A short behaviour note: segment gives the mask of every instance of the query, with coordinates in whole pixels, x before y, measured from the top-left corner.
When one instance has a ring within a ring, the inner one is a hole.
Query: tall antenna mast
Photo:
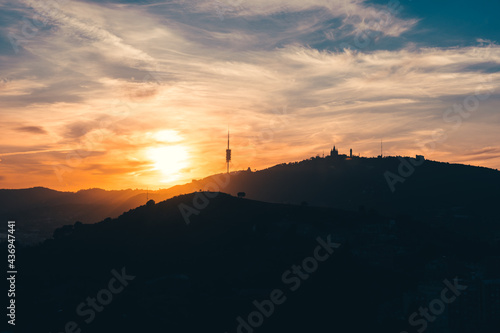
[[[229,173],[229,165],[231,160],[231,156],[230,141],[229,126],[228,128],[228,143],[226,151],[226,156],[227,170],[228,175]]]
[[[381,138],[381,155],[380,155],[382,159],[383,155],[383,143]]]

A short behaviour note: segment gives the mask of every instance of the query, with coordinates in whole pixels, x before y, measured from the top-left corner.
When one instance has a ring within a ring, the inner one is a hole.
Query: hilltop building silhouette
[[[330,156],[333,157],[337,157],[339,156],[338,151],[335,146],[334,146],[330,153]]]
[[[330,153],[330,157],[333,158],[353,158],[352,148],[350,149],[350,153],[348,157],[346,154],[339,154],[338,148],[337,150],[335,145],[334,147],[333,145],[333,149],[331,149]]]

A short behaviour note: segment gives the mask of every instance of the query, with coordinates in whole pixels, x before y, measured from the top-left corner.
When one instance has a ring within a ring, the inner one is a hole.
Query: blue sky
[[[334,144],[346,153],[350,148],[364,156],[377,156],[381,137],[388,155],[424,154],[431,159],[500,168],[499,123],[500,48],[498,44],[500,21],[494,17],[500,8],[500,3],[488,1],[406,1],[316,0],[305,2],[296,0],[102,1],[16,1],[0,0],[0,187],[23,187],[39,185],[71,190],[83,187],[165,187],[224,170],[224,140],[228,124],[233,134],[234,168],[261,168],[283,162],[303,159],[327,151]],[[168,153],[172,158],[159,157]]]

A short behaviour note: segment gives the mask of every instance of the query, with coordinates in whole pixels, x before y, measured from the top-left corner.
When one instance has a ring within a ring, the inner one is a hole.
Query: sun
[[[163,177],[161,181],[167,183],[180,179],[182,176],[182,170],[189,166],[189,155],[185,146],[181,145],[172,145],[168,146],[158,147],[148,149],[147,153],[148,157],[154,164],[154,169],[160,171]]]

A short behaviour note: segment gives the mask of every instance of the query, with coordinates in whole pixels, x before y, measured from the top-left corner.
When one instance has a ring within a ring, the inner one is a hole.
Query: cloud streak
[[[419,18],[400,15],[402,8],[376,5],[366,1],[220,1],[225,7],[222,21],[214,1],[136,3],[68,1],[50,11],[40,2],[24,1],[18,12],[30,19],[37,12],[48,20],[34,37],[20,43],[20,52],[16,55],[8,44],[2,44],[0,98],[3,108],[0,120],[4,126],[0,138],[3,142],[15,138],[16,148],[7,152],[36,151],[33,136],[48,150],[67,152],[96,151],[100,154],[83,154],[62,182],[57,177],[41,178],[39,170],[50,171],[53,165],[68,166],[68,153],[4,155],[0,170],[6,176],[5,183],[13,187],[39,185],[75,190],[90,184],[118,188],[157,184],[160,177],[147,153],[149,148],[160,148],[169,144],[154,141],[154,133],[165,130],[176,131],[184,139],[178,143],[189,150],[189,166],[179,183],[223,170],[225,132],[229,124],[234,137],[234,158],[239,164],[259,168],[315,155],[335,144],[365,155],[377,155],[381,136],[392,154],[415,154],[419,142],[428,140],[429,134],[441,128],[449,133],[449,138],[429,153],[431,158],[456,161],[477,157],[477,163],[495,168],[500,166],[500,158],[493,152],[473,155],[499,138],[494,123],[498,124],[498,87],[500,83],[500,46],[490,40],[478,39],[452,47],[427,46],[420,38],[428,29]],[[478,90],[489,93],[490,97],[455,131],[443,119],[443,112]],[[14,30],[18,35],[22,22],[9,21],[1,30],[4,37]],[[15,176],[20,169],[35,171],[20,184]],[[356,46],[355,40],[364,32],[371,41],[366,47]]]
[[[23,126],[25,127],[20,127],[16,128],[17,131],[22,132],[34,134],[47,134],[47,131],[41,127],[39,126]]]

